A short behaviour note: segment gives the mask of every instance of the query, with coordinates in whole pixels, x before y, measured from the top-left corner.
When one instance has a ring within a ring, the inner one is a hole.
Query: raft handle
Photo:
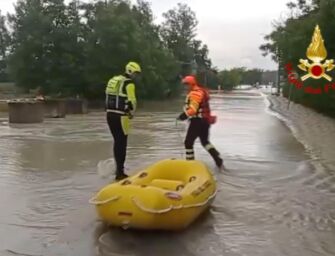
[[[176,187],[176,191],[180,191],[186,186],[182,185],[179,185]]]
[[[141,175],[140,173],[138,177],[141,178],[143,178],[149,175],[145,172],[142,172]]]
[[[192,182],[196,180],[196,176],[192,176],[189,178],[189,182]]]
[[[131,183],[131,181],[127,180],[124,181],[120,184],[123,185],[130,185]]]
[[[96,199],[98,198],[96,196],[92,198],[89,201],[90,204],[99,205],[107,204],[107,203],[118,200],[118,199],[122,197],[118,196],[115,196],[105,200],[100,201]]]

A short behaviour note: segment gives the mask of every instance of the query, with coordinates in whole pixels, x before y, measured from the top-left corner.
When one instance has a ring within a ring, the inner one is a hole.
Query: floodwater
[[[193,255],[258,256],[294,256],[335,255],[335,171],[324,169],[322,163],[312,160],[304,148],[293,136],[285,125],[267,109],[267,102],[258,92],[238,92],[227,95],[213,95],[212,108],[218,116],[218,123],[211,128],[211,140],[224,157],[227,171],[219,172],[214,168],[214,163],[197,140],[196,157],[210,166],[218,181],[219,192],[210,210],[184,232],[146,232],[108,228],[98,220],[93,206],[87,203],[91,196],[114,178],[103,178],[98,175],[98,166],[108,166],[112,157],[112,142],[103,112],[93,112],[87,115],[68,116],[64,119],[47,119],[43,124],[25,125],[8,125],[6,116],[0,117],[0,206],[0,256],[25,255],[62,256],[129,255],[172,255],[189,256]],[[129,141],[127,160],[128,173],[133,173],[161,159],[184,157],[183,142],[186,127],[185,123],[175,123],[175,118],[181,110],[182,101],[161,103],[146,103],[133,120],[133,129]]]

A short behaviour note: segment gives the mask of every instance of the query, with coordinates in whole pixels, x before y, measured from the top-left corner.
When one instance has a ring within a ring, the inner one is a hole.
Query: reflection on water
[[[196,156],[211,167],[218,180],[219,193],[211,209],[188,229],[182,232],[148,232],[116,229],[107,227],[96,218],[95,212],[87,200],[113,178],[102,178],[98,175],[97,166],[105,161],[112,163],[112,142],[103,112],[96,112],[81,116],[68,116],[64,119],[48,119],[43,124],[27,125],[8,125],[6,117],[0,118],[0,146],[1,158],[0,187],[1,191],[0,232],[2,240],[0,244],[0,255],[46,255],[50,256],[67,255],[75,256],[110,255],[255,255],[335,255],[334,235],[335,227],[335,174],[323,168],[322,163],[310,160],[302,145],[297,142],[283,123],[266,111],[264,99],[256,93],[241,93],[226,95],[213,95],[212,102],[214,112],[219,116],[218,123],[211,128],[211,140],[224,157],[228,171],[221,173],[216,172],[214,163],[198,141],[196,145]],[[133,129],[130,138],[126,165],[130,174],[163,158],[184,157],[183,143],[186,127],[185,123],[175,123],[175,118],[181,110],[182,101],[162,103],[146,102],[133,121]]]

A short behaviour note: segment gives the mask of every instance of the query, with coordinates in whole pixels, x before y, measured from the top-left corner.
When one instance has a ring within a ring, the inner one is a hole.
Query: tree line
[[[84,2],[73,0],[66,5],[63,0],[18,0],[15,5],[15,12],[6,16],[0,14],[0,81],[14,81],[17,86],[25,90],[41,88],[44,93],[49,94],[74,95],[78,94],[91,98],[103,97],[105,84],[112,75],[124,72],[125,64],[131,60],[139,62],[144,71],[137,90],[140,97],[147,98],[161,97],[167,92],[172,93],[177,91],[180,86],[180,79],[183,75],[193,72],[210,70],[212,64],[208,56],[208,47],[196,38],[196,28],[198,23],[194,12],[186,4],[179,4],[174,8],[164,13],[164,21],[158,25],[154,23],[154,19],[150,4],[143,0],[138,0],[135,5],[126,0],[117,0]]]
[[[227,70],[223,70],[218,73],[219,82],[223,88],[227,90],[231,90],[240,85],[250,85],[254,86],[259,85],[275,85],[276,81],[277,71],[272,71],[254,68],[255,69],[248,69],[245,67],[238,67]]]
[[[280,69],[280,75],[283,81],[283,92],[284,96],[288,97],[295,102],[300,103],[332,116],[335,116],[335,90],[332,88],[325,92],[323,87],[330,82],[323,78],[317,80],[309,79],[303,82],[304,86],[315,89],[320,88],[324,92],[317,94],[312,94],[304,89],[293,85],[288,82],[285,65],[292,64],[296,73],[300,78],[307,73],[297,67],[300,64],[299,59],[307,59],[306,52],[311,42],[315,26],[319,25],[327,52],[327,59],[335,59],[335,35],[334,31],[335,23],[335,1],[331,0],[296,0],[287,4],[289,11],[287,19],[275,21],[273,32],[265,36],[266,43],[259,47],[265,55],[271,55],[274,60],[279,63]],[[334,80],[335,74],[334,70],[328,73]]]
[[[155,24],[150,4],[144,0],[139,0],[134,4],[127,0],[118,0],[82,2],[77,0],[73,0],[67,4],[62,0],[17,0],[14,13],[6,16],[0,14],[0,81],[14,81],[16,85],[26,91],[38,88],[45,94],[66,96],[81,95],[87,98],[99,98],[104,96],[104,88],[108,80],[112,75],[123,72],[125,64],[130,60],[138,61],[144,70],[137,91],[140,98],[158,98],[179,93],[181,76],[192,73],[196,74],[200,82],[211,88],[216,88],[220,84],[226,89],[231,90],[240,83],[252,84],[260,80],[260,70],[249,70],[242,68],[220,71],[213,66],[209,54],[208,46],[198,39],[196,33],[198,22],[195,14],[188,5],[180,3],[175,7],[163,14],[163,23]]]

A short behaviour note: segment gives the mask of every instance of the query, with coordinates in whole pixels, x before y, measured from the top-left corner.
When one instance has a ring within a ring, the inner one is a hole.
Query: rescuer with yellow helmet
[[[202,145],[208,152],[212,156],[218,168],[223,168],[223,161],[220,156],[220,154],[212,144],[209,140],[209,132],[210,126],[216,122],[216,116],[212,116],[210,107],[209,102],[209,93],[207,89],[199,84],[194,76],[190,75],[186,76],[182,79],[182,83],[188,86],[189,91],[186,98],[184,110],[177,118],[177,120],[189,120],[189,125],[186,137],[184,142],[185,146],[186,154],[186,160],[193,160],[195,159],[193,146],[196,139],[199,137]]]
[[[116,164],[116,180],[120,180],[129,177],[124,172],[124,164],[126,159],[127,143],[130,119],[132,119],[137,106],[137,103],[135,89],[135,81],[142,71],[140,66],[138,63],[131,61],[126,65],[124,74],[114,76],[108,81],[105,92],[106,94],[106,116],[108,125],[114,139],[114,145],[113,149],[114,153],[114,157]]]

